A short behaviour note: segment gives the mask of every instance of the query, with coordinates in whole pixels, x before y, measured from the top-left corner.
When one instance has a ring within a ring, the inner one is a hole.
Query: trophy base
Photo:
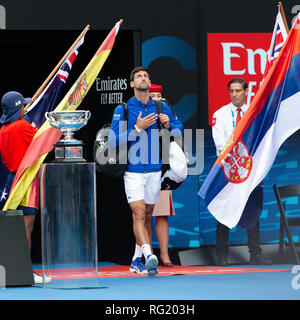
[[[62,158],[58,158],[53,160],[50,162],[57,163],[76,163],[87,162],[87,160],[83,158],[66,158],[60,159]]]
[[[82,156],[83,150],[82,143],[78,144],[72,144],[74,145],[66,144],[59,143],[54,145],[55,149],[55,158],[52,162],[86,162],[86,161]]]

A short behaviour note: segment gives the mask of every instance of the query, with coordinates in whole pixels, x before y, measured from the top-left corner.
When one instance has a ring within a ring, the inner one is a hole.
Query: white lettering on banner
[[[116,93],[102,93],[100,98],[101,104],[118,104],[122,102],[123,100],[123,93],[118,92]]]
[[[102,95],[101,93],[101,104],[107,104],[108,96],[108,94],[107,93],[103,93]]]
[[[108,102],[109,104],[113,104],[120,103],[123,101],[122,96],[123,98],[123,93],[109,93]]]
[[[100,100],[101,104],[118,104],[122,102],[123,100],[123,93],[121,92],[111,92],[114,91],[123,91],[127,89],[127,79],[119,79],[121,78],[114,79],[110,79],[110,77],[107,77],[107,79],[104,79],[96,78],[96,91],[103,92],[101,95]],[[104,92],[107,91],[109,92]]]
[[[261,49],[257,49],[254,51],[251,49],[246,49],[248,54],[247,53],[248,59],[248,71],[250,75],[254,75],[256,74],[255,69],[255,55],[258,54],[260,55],[260,73],[263,74],[265,69],[267,58],[267,53],[265,50]]]
[[[108,79],[104,79],[96,78],[96,90],[99,91],[115,91],[126,90],[127,88],[127,79],[119,79],[121,78],[114,79],[110,79],[110,77],[106,78]]]
[[[255,92],[253,91],[253,87],[257,85],[255,84],[258,82],[254,81],[249,81],[248,88],[247,103],[247,105],[250,105],[251,101],[251,97],[254,97],[255,96]]]
[[[234,42],[222,42],[221,44],[223,48],[223,67],[225,75],[242,75],[246,73],[246,68],[239,70],[232,70],[231,63],[231,58],[239,58],[242,60],[240,55],[233,52],[234,48],[242,48],[246,50],[247,54],[247,70],[250,75],[256,75],[255,64],[255,56],[258,54],[260,58],[260,73],[263,74],[265,68],[267,56],[267,52],[263,49],[259,48],[255,50],[251,49],[246,49],[242,43]]]
[[[0,29],[6,29],[6,11],[4,6],[0,5]]]
[[[234,43],[221,43],[221,44],[223,48],[223,64],[224,74],[227,75],[241,75],[245,73],[245,69],[241,70],[231,70],[231,58],[240,58],[240,56],[236,53],[232,53],[231,50],[232,47],[237,47],[244,48],[244,46],[240,43],[232,42]]]

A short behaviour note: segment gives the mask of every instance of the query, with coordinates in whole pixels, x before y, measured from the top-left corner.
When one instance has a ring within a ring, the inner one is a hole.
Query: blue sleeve
[[[174,116],[170,108],[163,102],[162,103],[162,113],[168,115],[169,119],[169,126],[168,130],[169,130],[171,135],[175,136],[179,136],[183,134],[184,133],[184,129],[183,124],[179,121],[177,117]],[[177,130],[174,130],[175,129]]]
[[[113,114],[110,131],[109,133],[108,142],[109,146],[115,148],[128,142],[128,138],[130,135],[131,139],[135,134],[134,130],[131,129],[133,128],[127,128],[127,119],[125,119],[125,116],[124,109],[123,105],[118,105],[115,109]]]

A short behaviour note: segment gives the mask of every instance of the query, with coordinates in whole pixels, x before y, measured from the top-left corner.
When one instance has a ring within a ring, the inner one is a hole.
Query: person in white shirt
[[[231,135],[237,124],[248,108],[248,107],[245,103],[248,90],[247,82],[243,79],[239,78],[235,78],[228,83],[229,95],[232,102],[217,110],[213,115],[212,120],[212,132],[213,138],[216,148],[217,155],[219,155]],[[258,217],[254,227],[251,229],[247,229],[248,241],[248,246],[250,254],[250,264],[259,265],[272,264],[272,262],[262,255],[260,245],[259,217],[258,213]],[[227,257],[229,248],[228,249],[229,228],[217,221],[216,239],[216,264],[221,266],[228,265]],[[261,182],[252,192],[247,203],[244,211],[254,208],[254,210],[259,210],[260,213],[262,209],[263,191],[263,187]]]

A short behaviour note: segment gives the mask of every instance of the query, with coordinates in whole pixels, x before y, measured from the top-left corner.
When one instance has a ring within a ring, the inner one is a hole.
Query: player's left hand
[[[164,128],[168,129],[169,127],[169,119],[168,115],[161,113],[159,115],[159,119],[162,124]]]

